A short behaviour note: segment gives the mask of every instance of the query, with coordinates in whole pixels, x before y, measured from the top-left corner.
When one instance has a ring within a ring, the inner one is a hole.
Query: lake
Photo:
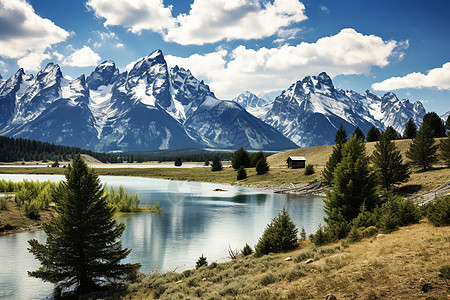
[[[229,245],[232,249],[241,249],[247,243],[254,247],[267,224],[285,207],[298,228],[304,227],[308,234],[314,232],[324,216],[322,198],[313,196],[301,196],[285,194],[275,194],[269,191],[210,183],[187,182],[131,177],[100,176],[100,179],[110,187],[116,188],[121,184],[130,192],[139,194],[143,205],[159,201],[164,210],[161,214],[141,213],[124,215],[118,218],[119,222],[125,223],[127,227],[122,236],[122,246],[133,249],[125,262],[138,262],[142,264],[141,271],[147,273],[157,270],[162,271],[180,271],[193,268],[199,256],[204,255],[210,263],[227,261]],[[14,235],[0,236],[0,299],[42,299],[51,295],[53,285],[44,283],[38,279],[28,277],[26,271],[34,270],[39,267],[39,263],[27,250],[29,239],[35,238],[45,243],[45,233],[41,231],[15,233]],[[45,181],[50,180],[57,181],[65,178],[61,175],[0,175],[0,179],[19,181],[24,179]]]

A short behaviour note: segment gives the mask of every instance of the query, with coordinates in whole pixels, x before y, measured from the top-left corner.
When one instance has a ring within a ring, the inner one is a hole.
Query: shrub
[[[206,257],[205,258],[203,254],[199,257],[199,258],[197,262],[196,263],[196,269],[198,269],[202,267],[202,266],[206,266],[208,265]]]
[[[365,228],[362,232],[362,236],[366,238],[373,236],[378,233],[378,229],[374,226],[369,226],[371,227]]]
[[[247,174],[243,166],[240,166],[238,170],[237,171],[236,176],[237,180],[242,180],[246,178],[247,178]]]
[[[291,221],[290,217],[284,207],[283,209],[276,218],[275,217],[269,225],[268,225],[258,243],[255,247],[255,255],[258,257],[271,252],[280,252],[284,251],[291,250],[297,247],[297,233],[298,231],[295,224]]]
[[[300,239],[303,241],[307,240],[306,239],[306,232],[304,228],[305,227],[302,227],[300,235]]]
[[[314,171],[314,166],[311,164],[307,164],[305,168],[304,174],[306,175],[310,175],[314,174],[315,170]]]
[[[310,237],[309,237],[312,242],[313,243],[317,246],[323,245],[329,242],[329,239],[326,232],[325,231],[323,226],[321,225],[319,225],[318,229],[316,232],[316,233],[310,235]]]
[[[253,250],[250,245],[249,246],[246,242],[246,244],[243,248],[241,252],[244,257],[249,255],[253,254],[254,251]]]
[[[25,211],[28,218],[36,220],[40,219],[40,214],[41,206],[39,202],[35,200],[31,200],[28,204],[25,204]]]
[[[181,158],[177,158],[174,163],[175,166],[182,166],[182,162]]]
[[[6,197],[2,197],[1,199],[0,197],[0,210],[7,210],[7,201]]]
[[[425,208],[427,219],[435,226],[446,226],[450,225],[450,195],[433,201],[427,204]]]
[[[269,273],[265,275],[261,278],[260,283],[265,286],[266,285],[274,283],[276,281],[276,277],[271,273]]]
[[[440,272],[439,276],[444,278],[446,279],[450,279],[450,266],[446,265],[448,266],[443,266],[439,268],[439,272]]]
[[[353,226],[349,233],[347,237],[348,241],[351,242],[357,242],[361,240],[362,239],[362,235],[359,229]]]

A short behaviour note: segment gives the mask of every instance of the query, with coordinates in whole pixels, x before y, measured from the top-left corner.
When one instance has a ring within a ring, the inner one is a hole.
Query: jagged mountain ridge
[[[26,76],[22,69],[9,79],[0,81],[0,106],[1,120],[5,120],[0,128],[0,133],[8,136],[28,138],[91,149],[98,151],[123,150],[145,150],[196,147],[228,148],[233,149],[243,146],[251,149],[278,150],[296,148],[295,144],[278,132],[231,101],[218,100],[203,81],[199,81],[187,70],[177,67],[169,70],[160,49],[145,57],[141,58],[129,72],[120,73],[113,61],[106,61],[101,64],[85,79],[84,75],[72,81],[65,80],[58,65],[50,63],[34,77]]]
[[[372,125],[383,130],[389,125],[401,133],[407,121],[412,118],[419,126],[426,111],[420,102],[410,103],[408,99],[400,100],[392,93],[386,93],[382,98],[369,91],[361,94],[353,91],[346,91],[335,88],[330,77],[324,71],[317,76],[308,76],[294,83],[274,100],[266,114],[257,116],[281,132],[301,147],[333,144],[336,131],[341,124],[350,135],[357,126],[366,133]]]

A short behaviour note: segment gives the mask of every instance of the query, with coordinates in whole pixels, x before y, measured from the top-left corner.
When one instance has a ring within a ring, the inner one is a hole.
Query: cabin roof
[[[291,159],[293,161],[306,161],[306,158],[302,156],[289,156],[288,160],[289,159]]]

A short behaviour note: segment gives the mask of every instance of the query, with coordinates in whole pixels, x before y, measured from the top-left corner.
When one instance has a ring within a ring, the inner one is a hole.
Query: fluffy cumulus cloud
[[[200,45],[217,42],[223,40],[248,39],[258,39],[282,33],[284,28],[294,23],[303,21],[307,18],[305,14],[305,6],[298,0],[276,0],[272,2],[257,0],[194,0],[188,14],[181,14],[176,17],[172,16],[171,7],[166,7],[162,0],[137,0],[133,1],[123,0],[89,0],[86,5],[93,10],[97,17],[105,19],[104,26],[118,25],[128,28],[131,32],[139,34],[144,30],[149,30],[161,33],[164,40],[184,45],[193,44]]]
[[[131,32],[139,34],[142,30],[150,30],[158,32],[170,27],[174,26],[175,21],[172,15],[170,7],[165,7],[162,0],[135,0],[131,1],[127,0],[116,0],[112,1],[108,0],[90,0],[85,4],[94,11],[97,17],[105,19],[104,26],[119,25],[128,28]]]
[[[416,72],[408,74],[402,77],[394,77],[390,78],[378,83],[373,84],[372,87],[375,90],[380,90],[385,91],[401,89],[408,88],[436,88],[440,90],[450,90],[450,62],[446,62],[442,67],[433,69],[427,72],[427,74]]]
[[[94,66],[98,65],[98,64],[101,59],[102,58],[89,47],[88,46],[84,46],[84,47],[74,52],[64,60],[63,65],[66,65],[74,67],[85,67]]]
[[[191,6],[189,14],[182,14],[177,17],[177,26],[170,28],[164,38],[167,41],[172,41],[183,45],[192,44],[202,45],[206,43],[213,43],[222,40],[228,40],[241,39],[245,40],[254,39],[259,39],[277,34],[281,29],[294,23],[303,21],[307,18],[304,12],[305,8],[303,4],[297,0],[276,0],[272,3],[266,2],[263,6],[260,1],[228,0],[218,0],[214,1],[206,0],[195,0]]]
[[[7,58],[18,59],[18,65],[28,70],[34,70],[38,69],[43,60],[51,56],[44,53],[53,45],[62,42],[71,34],[59,27],[49,20],[38,16],[30,4],[23,0],[0,0],[0,56]]]
[[[171,66],[176,64],[190,69],[194,75],[209,82],[212,89],[219,98],[229,99],[234,97],[243,90],[247,89],[255,93],[267,92],[285,89],[292,83],[308,75],[316,75],[324,70],[332,77],[343,74],[358,74],[369,73],[374,66],[383,67],[389,64],[389,58],[400,53],[395,49],[399,43],[395,41],[385,41],[381,38],[373,35],[363,35],[350,28],[341,30],[337,35],[322,38],[313,43],[303,43],[293,46],[285,45],[278,48],[262,48],[255,50],[240,46],[229,52],[223,49],[203,55],[196,54],[186,58],[165,56]]]

